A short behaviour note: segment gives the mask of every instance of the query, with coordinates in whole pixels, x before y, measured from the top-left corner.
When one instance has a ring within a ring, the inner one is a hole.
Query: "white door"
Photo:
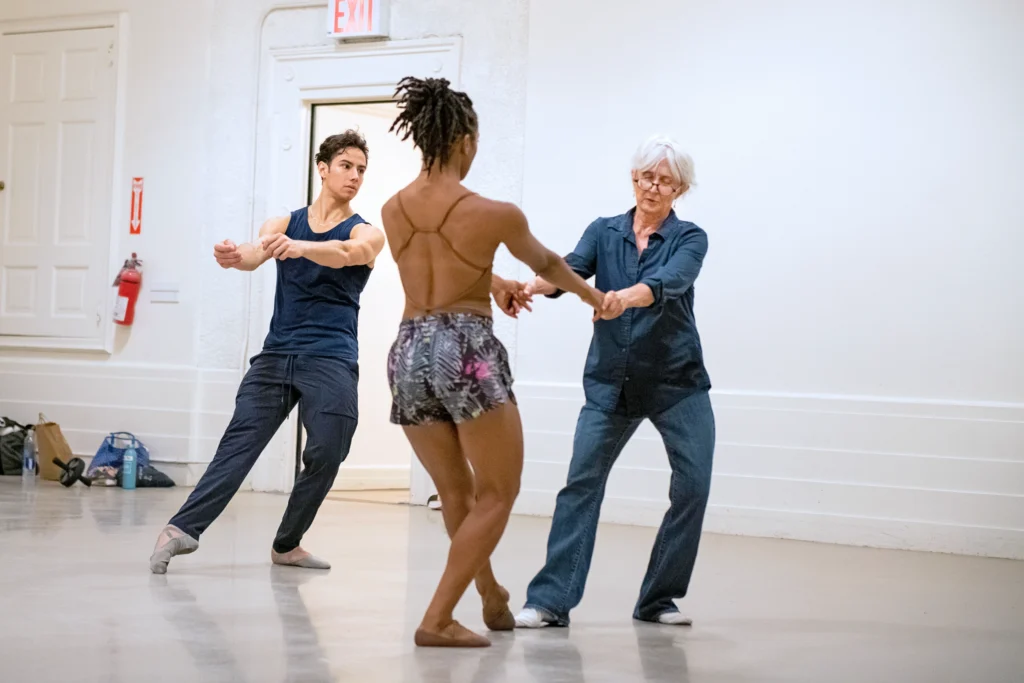
[[[389,422],[391,396],[386,377],[387,357],[397,331],[404,305],[404,293],[396,266],[386,246],[377,260],[367,286],[361,297],[359,324],[359,422],[350,453],[335,482],[334,490],[408,489],[410,485],[410,447],[402,430]],[[394,102],[318,105],[313,110],[313,144],[315,149],[326,137],[352,129],[360,131],[368,141],[369,163],[363,186],[352,204],[357,213],[369,223],[382,228],[380,213],[383,203],[418,175],[422,164],[421,156],[410,140],[404,142],[388,131],[399,111]],[[310,165],[310,196],[315,198],[320,192],[320,177]]]
[[[117,66],[115,28],[0,35],[0,180],[6,185],[0,194],[0,336],[15,336],[102,339],[107,310],[105,304],[110,284],[108,280]]]

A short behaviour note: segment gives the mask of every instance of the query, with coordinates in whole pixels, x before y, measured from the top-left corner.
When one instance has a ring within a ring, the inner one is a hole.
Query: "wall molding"
[[[202,476],[232,415],[235,393],[241,378],[241,371],[178,366],[95,362],[62,359],[50,360],[0,358],[0,414],[27,423],[35,422],[40,411],[59,424],[74,454],[89,463],[107,434],[115,430],[135,433],[149,448],[154,465],[182,486],[194,486]],[[349,490],[409,489],[412,469],[408,464],[386,467],[342,464],[335,486]],[[251,489],[251,476],[242,488]]]
[[[340,469],[332,490],[387,490],[410,489],[411,465],[380,466],[362,465],[351,465],[343,463]]]
[[[208,369],[193,367],[106,362],[99,363],[80,360],[0,358],[0,414],[28,423],[35,423],[40,412],[59,424],[74,454],[88,461],[94,456],[104,437],[112,431],[128,431],[137,435],[146,445],[156,466],[169,475],[180,485],[193,485],[205,469],[213,454],[233,411],[235,393],[242,374],[236,370]]]
[[[887,399],[716,391],[712,394],[718,422],[718,440],[712,495],[705,526],[709,532],[1024,559],[1024,404]],[[206,467],[231,414],[240,371],[135,364],[0,358],[0,414],[32,422],[40,410],[61,425],[76,456],[91,458],[106,432],[132,430],[149,445],[155,464],[183,486],[193,485]],[[579,385],[520,382],[515,386],[523,415],[527,457],[517,514],[550,515],[567,470],[576,418],[584,399]],[[668,466],[660,438],[648,423],[641,427],[613,471],[602,515],[602,521],[655,526],[667,506]],[[342,466],[338,484],[353,489],[409,487],[410,467]]]
[[[712,391],[719,431],[712,491],[705,527],[709,532],[1024,559],[1024,404],[729,391]],[[515,511],[524,514],[551,515],[557,490],[565,481],[577,415],[584,399],[579,385],[520,382],[515,386],[523,414],[526,449],[523,489]],[[602,521],[657,526],[666,508],[669,470],[660,437],[649,423],[644,423],[624,452],[610,478]]]

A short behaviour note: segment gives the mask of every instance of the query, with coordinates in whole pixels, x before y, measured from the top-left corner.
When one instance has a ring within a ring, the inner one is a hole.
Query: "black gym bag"
[[[0,418],[0,475],[20,475],[22,471],[22,463],[24,442],[30,426],[26,426],[8,418]]]

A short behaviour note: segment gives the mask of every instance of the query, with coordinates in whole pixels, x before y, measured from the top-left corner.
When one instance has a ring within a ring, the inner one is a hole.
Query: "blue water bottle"
[[[123,456],[122,475],[122,488],[128,490],[132,490],[136,488],[137,456],[134,440],[129,442]]]

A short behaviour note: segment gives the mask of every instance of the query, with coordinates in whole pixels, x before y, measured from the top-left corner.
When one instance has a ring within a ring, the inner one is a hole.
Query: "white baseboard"
[[[35,423],[39,413],[58,423],[74,455],[90,461],[109,432],[124,431],[133,433],[145,443],[156,466],[182,485],[194,485],[210,460],[233,412],[234,398],[241,375],[240,371],[83,360],[0,358],[0,414],[27,423]]]
[[[709,532],[726,534],[790,539],[868,547],[994,557],[1013,559],[1024,559],[1024,530],[966,526],[900,519],[829,515],[750,508],[746,509],[712,505],[708,508],[704,529]]]
[[[353,466],[342,464],[332,490],[383,490],[406,489],[410,488],[410,466]]]
[[[958,526],[917,521],[815,514],[816,513],[730,507],[710,504],[707,509],[703,530],[709,533],[797,540],[855,546],[982,556],[1024,560],[1024,530]],[[652,527],[659,526],[668,507],[668,500],[639,499],[609,496],[604,499],[601,514],[601,522]],[[514,510],[514,514],[547,517],[553,515],[556,493],[524,489],[520,494]]]
[[[718,431],[711,496],[705,527],[707,531],[867,546],[1024,559],[1024,405],[865,397],[792,395],[712,391]],[[551,515],[557,492],[565,482],[577,415],[583,403],[582,390],[575,386],[520,382],[516,387],[524,422],[527,456],[517,513]],[[640,428],[613,469],[602,514],[602,521],[657,526],[665,512],[670,471],[661,439],[649,423]]]

